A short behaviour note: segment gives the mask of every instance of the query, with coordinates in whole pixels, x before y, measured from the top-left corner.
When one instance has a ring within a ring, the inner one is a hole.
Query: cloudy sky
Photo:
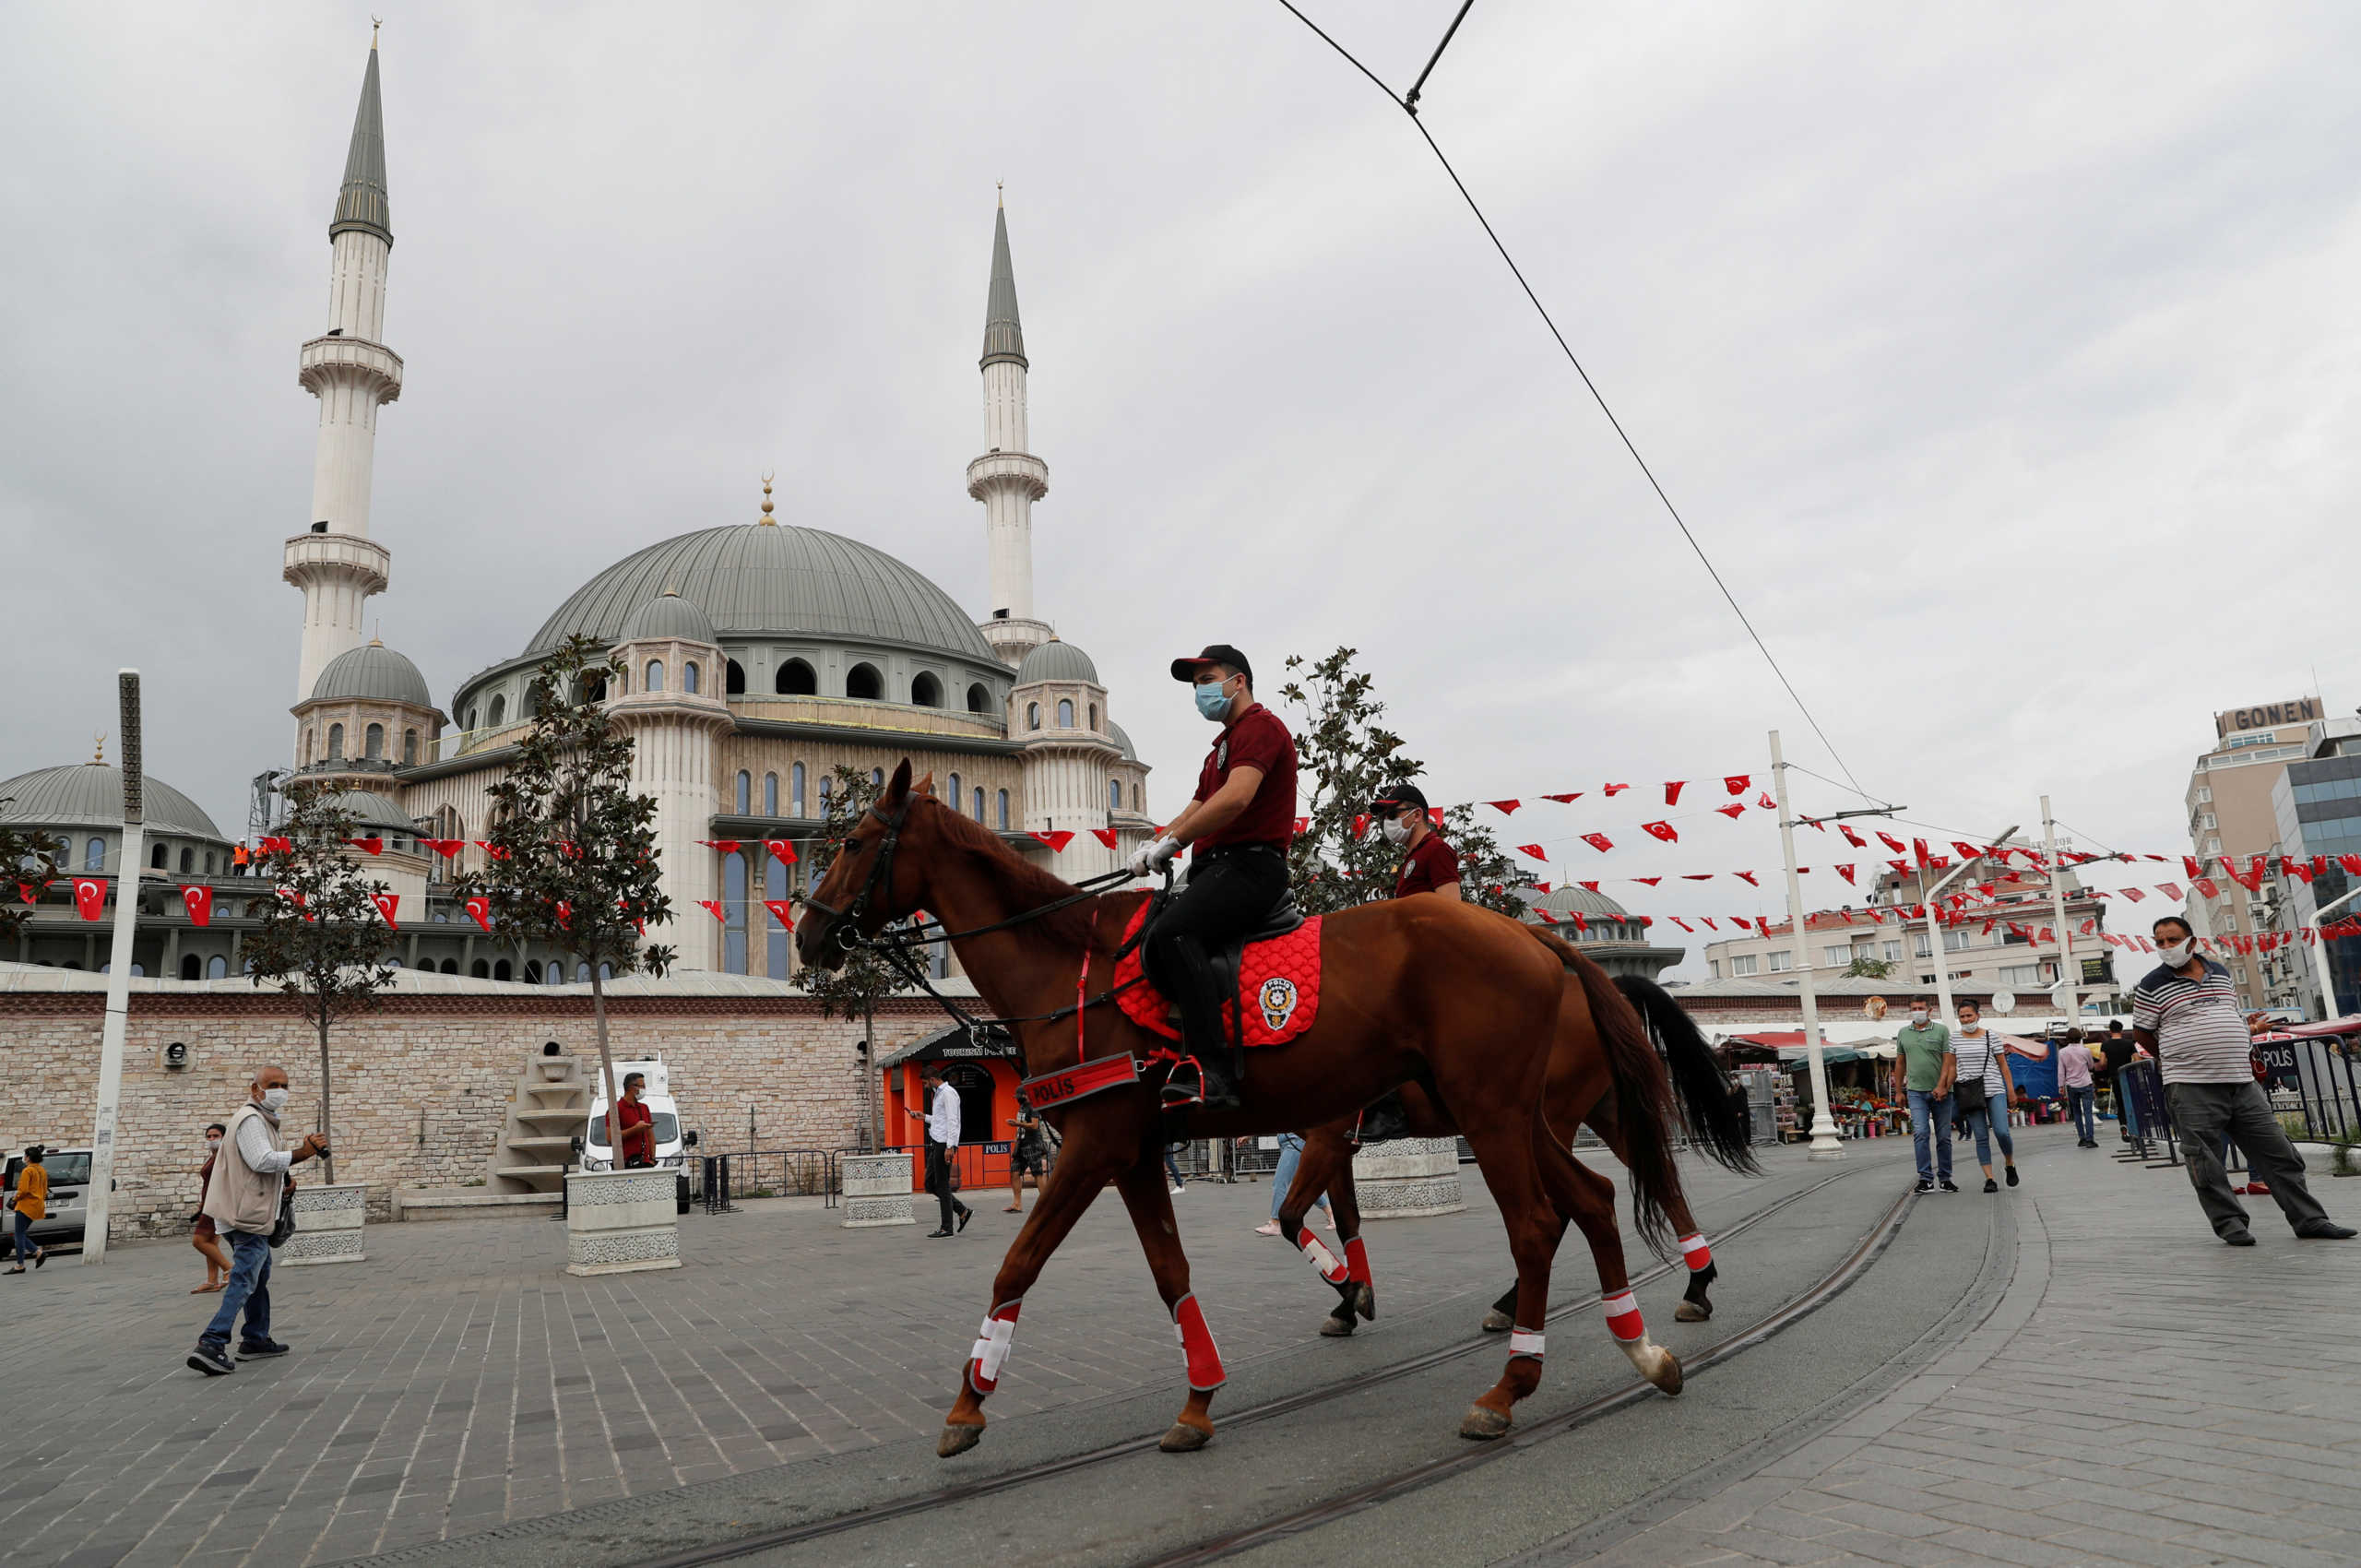
[[[1053,471],[1035,534],[1041,611],[1094,657],[1170,809],[1207,738],[1163,662],[1209,639],[1238,641],[1260,665],[1356,645],[1443,799],[1592,792],[1517,814],[1506,837],[1550,844],[1560,877],[1774,867],[1770,814],[1598,856],[1572,837],[1657,815],[1596,787],[1764,771],[1771,728],[1803,766],[1839,778],[1401,113],[1278,6],[448,6],[379,1],[395,245],[386,334],[409,372],[380,428],[373,532],[394,554],[374,622],[446,698],[466,674],[515,652],[564,595],[608,562],[669,535],[755,517],[761,472],[777,469],[784,515],[891,551],[985,612],[981,512],[961,485],[982,435],[978,357],[995,181],[1004,181],[1030,357],[1033,443]],[[2361,276],[2361,15],[2347,7],[1531,5],[1483,0],[1428,87],[1421,110],[1856,776],[1921,822],[1982,832],[2036,818],[2040,793],[2089,838],[2178,854],[2181,792],[2215,709],[2319,691],[2341,713],[2361,699],[2343,628],[2361,550],[2353,520]],[[289,757],[301,599],[278,578],[282,540],[305,525],[316,405],[295,383],[296,347],[326,323],[326,234],[368,43],[366,5],[9,6],[0,23],[0,504],[13,624],[0,774],[88,757],[122,664],[147,672],[149,766],[238,832],[249,777]],[[1307,6],[1398,89],[1450,19],[1450,0]],[[1720,880],[1628,900],[1655,913],[1756,913],[1759,896]],[[1858,803],[1805,779],[1808,809]]]

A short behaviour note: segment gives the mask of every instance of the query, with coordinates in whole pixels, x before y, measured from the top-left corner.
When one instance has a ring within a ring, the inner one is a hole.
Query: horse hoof
[[[1511,1315],[1497,1309],[1489,1310],[1480,1324],[1481,1331],[1487,1333],[1506,1333],[1513,1326]]]
[[[1159,1448],[1165,1453],[1181,1453],[1196,1451],[1205,1446],[1212,1439],[1211,1430],[1195,1426],[1184,1421],[1176,1421],[1159,1440]]]
[[[1359,1317],[1366,1321],[1373,1321],[1377,1313],[1373,1286],[1366,1284],[1357,1284],[1351,1305]]]
[[[1325,1337],[1343,1337],[1352,1336],[1356,1330],[1356,1322],[1349,1312],[1344,1312],[1323,1319],[1319,1333]]]
[[[1513,1424],[1510,1417],[1479,1403],[1472,1406],[1463,1420],[1459,1431],[1463,1438],[1480,1441],[1493,1440],[1504,1435]]]
[[[974,1447],[980,1441],[984,1429],[982,1425],[946,1424],[940,1434],[938,1442],[938,1456],[946,1459],[962,1454]]]
[[[1678,1303],[1675,1313],[1676,1321],[1685,1323],[1706,1322],[1712,1317],[1712,1308],[1709,1301],[1691,1301],[1684,1298]]]
[[[1683,1371],[1679,1358],[1668,1350],[1661,1350],[1662,1360],[1659,1369],[1648,1381],[1668,1396],[1680,1395],[1684,1384]]]

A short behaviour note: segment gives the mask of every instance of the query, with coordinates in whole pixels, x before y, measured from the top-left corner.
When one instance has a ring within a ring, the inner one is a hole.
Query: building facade
[[[2192,890],[2188,914],[2197,933],[2217,943],[2216,956],[2228,968],[2242,1004],[2251,1009],[2269,1005],[2275,977],[2266,972],[2265,955],[2248,951],[2248,939],[2273,929],[2276,914],[2268,892],[2252,891],[2220,873],[2219,856],[2250,866],[2253,856],[2270,854],[2280,835],[2272,794],[2289,763],[2305,756],[2322,717],[2318,699],[2305,698],[2216,713],[2216,744],[2194,761],[2184,799],[2192,852],[2218,890],[2212,897]]]
[[[2333,732],[2361,728],[2349,719],[2323,723],[2308,756],[2285,765],[2272,790],[2277,829],[2269,889],[2281,941],[2260,958],[2268,1006],[2300,1008],[2312,1020],[2361,1012],[2361,936],[2305,939],[2306,931],[2325,922],[2361,917],[2361,879],[2353,869],[2361,863],[2361,734]]]

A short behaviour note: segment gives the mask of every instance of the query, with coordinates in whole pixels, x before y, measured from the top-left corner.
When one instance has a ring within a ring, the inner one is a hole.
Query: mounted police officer
[[[1136,876],[1165,870],[1183,847],[1194,847],[1187,885],[1155,922],[1145,944],[1144,960],[1160,990],[1181,1005],[1185,1046],[1193,1059],[1176,1065],[1163,1091],[1166,1104],[1235,1108],[1243,1070],[1225,1023],[1224,988],[1211,956],[1258,925],[1288,891],[1287,854],[1296,813],[1298,764],[1293,738],[1283,722],[1254,698],[1251,664],[1234,646],[1217,644],[1171,662],[1172,676],[1192,685],[1199,714],[1223,727],[1203,766],[1192,802],[1156,841],[1135,852],[1129,864]]]
[[[1426,798],[1417,786],[1405,782],[1382,790],[1370,804],[1370,815],[1380,824],[1386,840],[1405,850],[1394,897],[1397,898],[1430,892],[1454,901],[1462,898],[1459,857],[1434,828]]]

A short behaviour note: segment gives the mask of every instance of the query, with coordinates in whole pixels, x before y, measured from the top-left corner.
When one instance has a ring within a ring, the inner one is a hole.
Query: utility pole
[[[1954,879],[1964,874],[1975,862],[1971,860],[1964,860],[1940,881],[1921,893],[1924,923],[1930,941],[1936,964],[1936,983],[1941,1011],[1937,1021],[1949,1028],[1954,1023],[1955,1012],[1950,987],[1943,937],[1938,927],[1936,896]],[[2012,825],[1988,842],[2004,846],[2019,828]]]
[[[85,1226],[81,1262],[87,1265],[102,1264],[106,1259],[123,1060],[127,1023],[128,990],[138,904],[144,834],[142,758],[138,671],[126,668],[119,671],[119,761],[123,776],[123,827],[115,884],[116,905],[102,1032],[90,1179],[85,1196]]]
[[[1843,1158],[1843,1150],[1831,1111],[1823,1044],[1820,1029],[1806,922],[1806,908],[1801,895],[1783,753],[1779,732],[1772,731],[1769,740],[1782,840],[1790,922],[1797,940],[1799,957],[1808,961],[1798,966],[1799,991],[1809,1077],[1814,1101],[1809,1158],[1816,1161]]]
[[[2056,825],[2051,814],[2050,798],[2045,794],[2041,799],[2045,833],[2045,855],[2049,863],[2048,875],[2055,922],[2059,943],[2059,982],[2053,993],[2054,1000],[2061,991],[2069,1028],[2080,1028],[2079,972],[2072,967],[2071,932],[2067,921],[2062,885],[2063,869],[2058,861],[2056,839]]]

